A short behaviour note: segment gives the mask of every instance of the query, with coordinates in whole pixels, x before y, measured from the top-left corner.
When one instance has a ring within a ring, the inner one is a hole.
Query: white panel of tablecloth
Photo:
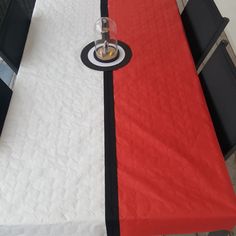
[[[80,53],[83,47],[93,40],[93,34],[94,24],[100,16],[100,0],[37,0],[23,58],[18,75],[10,108],[0,142],[0,235],[27,235],[36,236],[63,235],[102,236],[106,234],[105,224],[104,175],[104,113],[103,90],[103,73],[91,70],[85,67],[80,60]]]

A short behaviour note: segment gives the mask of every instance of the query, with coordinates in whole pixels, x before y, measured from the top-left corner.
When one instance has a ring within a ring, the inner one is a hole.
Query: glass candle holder
[[[116,34],[117,36],[117,27],[115,22],[111,19],[107,17],[103,17],[99,19],[98,19],[96,23],[95,24],[95,41],[94,39],[95,47],[95,56],[97,60],[104,62],[109,62],[115,60],[118,56],[118,49],[117,45],[118,45]]]

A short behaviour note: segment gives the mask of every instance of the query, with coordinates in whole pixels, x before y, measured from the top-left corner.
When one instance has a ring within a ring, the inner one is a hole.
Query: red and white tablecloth
[[[66,0],[37,0],[22,62],[17,79],[11,104],[0,142],[0,235],[9,236],[17,235],[32,236],[96,236],[146,236],[230,229],[236,225],[236,199],[217,140],[185,36],[175,0],[96,0]],[[129,64],[123,68],[113,72],[102,72],[94,71],[84,66],[80,60],[80,53],[83,47],[93,40],[94,23],[102,15],[114,19],[118,27],[118,38],[127,43],[131,47],[133,55]]]

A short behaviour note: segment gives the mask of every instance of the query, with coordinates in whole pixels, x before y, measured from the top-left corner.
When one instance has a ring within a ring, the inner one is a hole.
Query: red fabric
[[[115,114],[118,168],[118,183],[121,236],[145,236],[161,234],[184,233],[230,229],[236,224],[236,199],[213,128],[183,29],[175,0],[109,0],[109,16],[116,21],[118,28],[118,38],[131,46],[133,53],[133,57],[130,64],[114,73]]]

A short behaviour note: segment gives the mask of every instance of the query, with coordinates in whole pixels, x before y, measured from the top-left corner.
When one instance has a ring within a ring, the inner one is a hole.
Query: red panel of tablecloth
[[[122,236],[145,236],[161,234],[184,233],[202,231],[209,231],[232,228],[236,223],[236,199],[214,131],[186,39],[175,0],[109,0],[109,16],[115,20],[118,26],[118,38],[130,45],[133,52],[133,57],[131,61],[126,67],[114,72],[115,119],[116,123],[116,137],[118,168],[118,182],[120,227]]]

